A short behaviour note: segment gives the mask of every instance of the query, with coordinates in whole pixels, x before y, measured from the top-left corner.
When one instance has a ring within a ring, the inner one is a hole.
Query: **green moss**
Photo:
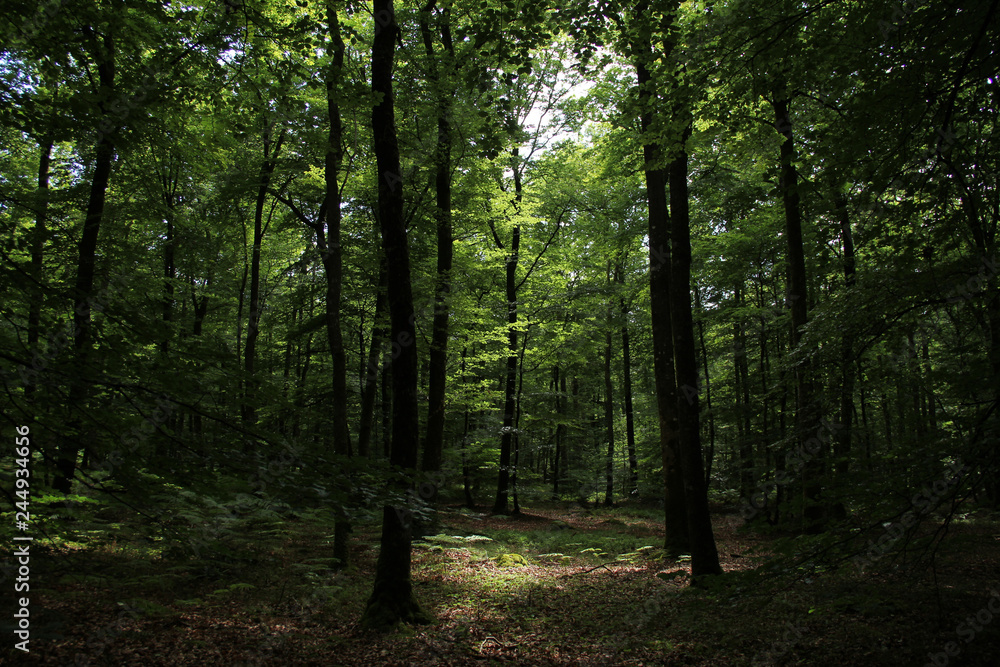
[[[497,557],[497,565],[500,567],[522,567],[528,565],[528,563],[524,557],[518,554],[503,554]]]

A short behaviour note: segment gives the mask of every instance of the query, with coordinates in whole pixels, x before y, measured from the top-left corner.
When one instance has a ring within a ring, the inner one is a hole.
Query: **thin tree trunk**
[[[709,361],[705,339],[703,322],[699,319],[698,324],[699,343],[705,376],[706,404],[708,412],[708,425],[709,443],[706,456],[705,473],[705,479],[706,489],[710,486],[711,475],[715,452],[715,439],[716,435],[714,415],[712,404],[711,385],[709,365]],[[700,292],[696,284],[693,290],[695,302],[695,308],[700,312],[702,307],[700,297]]]
[[[326,275],[326,293],[325,316],[328,341],[332,358],[332,391],[333,449],[337,457],[351,457],[352,447],[348,423],[347,364],[341,324],[341,302],[343,271],[343,260],[341,240],[341,198],[339,180],[343,157],[341,113],[338,100],[341,94],[341,81],[345,49],[335,2],[328,0],[326,7],[329,46],[333,56],[327,71],[325,84],[328,109],[328,142],[324,162],[325,197],[320,210],[317,228],[317,242]],[[348,564],[348,538],[351,528],[345,512],[340,511],[335,519],[333,553],[339,568]]]
[[[260,270],[262,243],[265,232],[264,219],[264,208],[267,198],[270,182],[285,135],[285,130],[281,131],[272,149],[271,133],[274,125],[267,120],[265,114],[263,133],[263,159],[260,167],[254,217],[254,229],[250,268],[250,304],[244,353],[244,367],[246,382],[242,414],[244,426],[250,429],[256,425],[256,347],[259,334],[259,326],[261,317]]]
[[[362,393],[358,441],[358,456],[365,458],[369,456],[371,440],[376,393],[376,388],[379,370],[379,360],[384,340],[388,337],[384,322],[386,307],[386,287],[387,275],[384,260],[380,265],[378,284],[371,336],[367,358],[367,362]]]
[[[621,330],[623,361],[623,380],[624,408],[626,420],[626,430],[629,472],[628,484],[626,488],[629,499],[638,495],[638,469],[636,451],[631,372],[630,343],[628,320],[629,310],[624,297],[620,303],[622,321]]]
[[[515,404],[515,415],[512,446],[513,463],[511,474],[511,484],[513,500],[513,509],[512,514],[517,515],[521,513],[518,495],[518,474],[520,463],[520,431],[519,427],[521,414],[521,403],[523,388],[524,364],[524,357],[528,341],[528,335],[526,331],[522,341],[518,369],[518,383]]]
[[[604,505],[613,506],[614,436],[614,409],[613,398],[612,365],[613,341],[611,316],[612,310],[609,301],[608,312],[608,325],[606,329],[604,370],[605,410],[604,418],[607,443],[607,449],[605,471],[605,494]],[[609,261],[608,272],[608,281],[610,285],[611,269]]]
[[[508,495],[514,420],[515,385],[517,369],[517,347],[518,339],[517,328],[518,314],[516,274],[520,241],[520,226],[515,223],[505,267],[505,283],[507,306],[508,339],[503,422],[501,441],[500,468],[498,476],[497,491],[492,513],[504,515],[509,514]],[[514,164],[515,197],[516,207],[518,211],[522,196],[520,165]],[[516,162],[518,155],[518,151],[515,147],[512,152]]]
[[[852,361],[853,351],[853,336],[849,333],[845,333],[841,342],[841,389],[839,419],[840,428],[836,434],[834,444],[835,471],[840,481],[846,481],[849,468],[852,434],[852,422],[854,411],[854,402],[853,398],[855,382],[854,365]],[[853,239],[846,199],[838,190],[833,198],[840,223],[844,256],[844,268],[845,286],[849,289],[855,284],[856,263]]]
[[[37,182],[38,187],[35,202],[35,223],[31,238],[31,263],[30,274],[34,283],[32,288],[33,296],[29,301],[27,340],[29,351],[33,354],[39,353],[38,344],[40,336],[40,325],[44,291],[42,287],[44,276],[44,257],[47,228],[49,193],[49,177],[53,142],[49,139],[43,139],[39,145],[40,149]],[[26,383],[24,392],[29,396],[34,392],[33,383]]]
[[[465,506],[472,510],[475,506],[474,499],[472,495],[470,486],[471,482],[471,471],[468,460],[468,455],[467,451],[469,442],[470,424],[470,413],[467,404],[464,413],[463,433],[461,444],[461,458],[462,464],[463,486],[465,501]],[[460,370],[462,378],[463,385],[466,381],[465,375],[466,367],[467,348],[463,348],[461,355],[461,366]]]
[[[772,103],[776,129],[784,138],[780,147],[780,172],[779,183],[785,216],[785,232],[788,255],[788,297],[792,320],[791,349],[798,350],[808,315],[807,278],[804,255],[801,208],[788,96],[783,82],[774,87]],[[803,502],[803,528],[806,532],[817,533],[824,530],[826,512],[821,505],[824,469],[822,462],[824,453],[821,448],[804,466],[802,474]],[[816,432],[819,421],[813,402],[810,372],[805,360],[795,364],[796,392],[796,431],[795,444],[803,446],[809,434]]]
[[[426,15],[434,5],[432,0],[421,18],[421,30],[431,70],[431,85],[437,87],[438,101],[438,133],[434,159],[435,171],[437,246],[437,270],[432,338],[429,355],[429,408],[422,470],[437,472],[441,467],[444,435],[449,317],[448,296],[451,289],[451,275],[453,255],[452,220],[451,129],[450,125],[451,103],[450,91],[443,88],[436,64],[436,57]],[[449,24],[450,12],[444,8],[441,27],[442,45],[450,63],[455,62]]]
[[[566,427],[564,423],[566,410],[566,381],[565,374],[560,375],[559,365],[554,365],[553,370],[553,388],[555,396],[556,410],[558,420],[555,433],[555,448],[553,466],[553,500],[557,500],[560,496],[560,483],[566,475]]]

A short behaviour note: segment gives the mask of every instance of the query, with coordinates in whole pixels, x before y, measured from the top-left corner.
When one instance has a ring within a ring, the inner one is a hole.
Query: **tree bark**
[[[807,280],[804,253],[801,206],[795,162],[795,152],[788,96],[783,82],[775,86],[772,100],[775,128],[783,137],[780,149],[780,172],[779,183],[785,216],[785,232],[788,256],[788,299],[792,322],[791,347],[793,351],[798,349],[808,317]],[[825,511],[821,504],[823,468],[822,461],[824,453],[822,449],[807,462],[802,472],[803,506],[802,514],[803,530],[813,533],[823,532]],[[815,433],[819,420],[813,401],[809,370],[805,361],[795,363],[796,392],[795,443],[802,446],[810,433]]]
[[[491,513],[505,515],[510,513],[508,499],[512,443],[514,426],[515,388],[518,360],[517,349],[518,339],[517,328],[518,314],[516,274],[520,241],[520,226],[515,223],[505,265],[505,286],[507,305],[508,340],[505,385],[503,425],[501,439],[501,450],[496,497]],[[522,197],[522,189],[520,165],[514,163],[515,202],[517,211]],[[519,153],[516,148],[511,151],[516,162]]]
[[[254,217],[254,229],[250,268],[250,303],[244,352],[244,368],[246,379],[242,416],[245,429],[256,426],[256,346],[259,335],[259,326],[261,317],[260,270],[262,243],[265,232],[264,219],[264,209],[268,194],[268,190],[285,135],[285,130],[281,131],[272,148],[271,133],[274,125],[267,120],[265,111],[263,123],[263,159],[260,166]]]
[[[614,415],[612,370],[612,347],[613,339],[610,321],[606,332],[605,349],[604,377],[605,393],[605,413],[604,417],[607,445],[605,472],[605,494],[604,505],[613,506],[613,475],[614,453]],[[609,315],[611,310],[609,306]]]
[[[681,136],[676,156],[671,162],[669,171],[672,244],[670,299],[670,310],[677,384],[681,387],[678,399],[681,465],[683,472],[692,568],[692,578],[696,583],[699,577],[722,573],[712,527],[705,482],[700,432],[700,403],[697,389],[699,382],[690,292],[691,254],[687,180],[688,175],[687,154],[684,145],[692,129],[689,124]]]
[[[622,351],[623,357],[623,381],[624,409],[626,420],[626,429],[629,475],[627,490],[629,498],[637,497],[638,493],[638,471],[636,451],[634,417],[631,374],[630,341],[628,324],[629,310],[626,300],[621,297],[620,302]],[[619,284],[624,282],[623,267],[619,264]]]
[[[75,365],[78,375],[71,379],[68,394],[68,407],[73,415],[68,425],[68,433],[62,438],[57,456],[57,472],[52,483],[56,490],[66,494],[70,493],[78,456],[82,447],[77,443],[90,441],[81,431],[83,421],[79,414],[85,409],[89,394],[83,375],[87,370],[92,350],[91,307],[94,297],[97,246],[105,207],[106,193],[109,186],[115,151],[111,136],[115,127],[113,117],[106,112],[101,115],[101,122],[95,149],[95,164],[81,238],[78,247],[78,267],[74,290],[73,336],[74,340],[73,350]],[[96,59],[99,84],[107,99],[114,95],[116,46],[112,35],[105,35],[101,41],[103,48],[99,48]]]
[[[382,350],[383,342],[388,336],[383,321],[386,309],[386,289],[387,275],[384,260],[380,266],[375,307],[373,317],[372,330],[362,391],[361,407],[358,440],[358,456],[365,458],[369,456],[372,433],[377,381],[379,372],[379,360]]]
[[[325,194],[317,224],[317,241],[326,276],[326,292],[325,319],[328,341],[332,358],[332,391],[333,449],[337,457],[349,457],[353,453],[348,423],[347,364],[341,325],[341,302],[343,271],[343,257],[341,241],[341,198],[339,180],[343,157],[342,140],[343,129],[339,101],[345,49],[335,2],[328,0],[326,7],[329,43],[333,56],[327,70],[325,83],[328,112],[328,141],[324,161]],[[340,567],[346,567],[348,560],[348,536],[351,530],[346,514],[341,510],[336,518],[334,528],[333,555]]]
[[[435,213],[437,232],[437,270],[432,338],[429,355],[429,408],[422,470],[435,472],[441,469],[444,436],[449,318],[448,296],[451,289],[451,274],[453,259],[452,216],[451,130],[449,119],[451,112],[451,91],[444,88],[436,63],[436,57],[426,16],[421,16],[421,28],[426,52],[431,69],[431,84],[436,87],[438,96],[437,141],[434,158],[436,202]],[[441,31],[441,41],[449,63],[455,62],[449,24],[450,12],[444,8]],[[429,13],[435,0],[431,0],[425,11]]]
[[[650,260],[650,313],[652,329],[655,384],[664,480],[665,520],[665,549],[672,553],[685,552],[689,546],[687,515],[677,438],[677,392],[674,364],[673,337],[671,327],[669,298],[671,278],[670,222],[666,192],[667,177],[665,169],[658,167],[662,158],[660,145],[649,136],[652,127],[655,104],[651,75],[645,63],[651,58],[652,44],[647,28],[641,34],[643,42],[637,45],[638,54],[635,61],[641,109],[640,120],[643,133],[644,170],[648,210],[648,229]],[[648,2],[643,1],[637,9],[640,21],[647,19]]]
[[[846,482],[849,468],[852,433],[851,434],[854,409],[854,393],[855,379],[853,357],[853,336],[849,333],[845,333],[841,342],[841,387],[839,421],[841,427],[835,435],[834,446],[835,470],[837,477]],[[844,257],[844,271],[845,285],[849,290],[856,282],[856,263],[853,238],[846,198],[837,190],[834,197],[835,207],[840,224]]]
[[[372,124],[378,179],[379,218],[384,253],[387,264],[388,298],[393,346],[392,383],[393,387],[392,436],[390,463],[404,472],[411,480],[397,485],[400,494],[410,490],[417,463],[418,437],[417,357],[408,242],[405,224],[400,157],[395,124],[392,76],[395,44],[400,35],[394,14],[392,0],[374,0],[373,11],[377,22],[372,51],[372,89],[378,102],[372,109]],[[385,629],[403,622],[425,623],[430,620],[414,598],[410,576],[411,556],[411,513],[407,508],[388,504],[384,506],[380,551],[376,566],[374,586],[361,620],[362,628]]]

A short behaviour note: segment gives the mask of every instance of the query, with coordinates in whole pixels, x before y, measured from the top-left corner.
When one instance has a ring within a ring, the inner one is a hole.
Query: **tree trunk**
[[[69,381],[68,406],[72,415],[68,425],[68,431],[60,442],[53,485],[56,490],[66,494],[70,492],[76,468],[76,461],[81,449],[80,442],[88,442],[89,438],[81,432],[83,420],[80,414],[86,407],[89,392],[83,376],[87,371],[92,349],[91,306],[93,301],[98,240],[115,153],[111,135],[114,122],[110,115],[103,114],[95,150],[95,166],[78,251],[78,267],[74,292],[73,334],[74,338],[74,366],[78,374]],[[115,94],[115,42],[109,34],[102,38],[103,53],[96,54],[98,78],[101,88],[109,98]]]
[[[244,368],[246,380],[242,417],[245,428],[253,428],[257,423],[256,408],[256,346],[259,335],[259,326],[261,317],[260,268],[262,243],[265,232],[264,219],[264,208],[267,198],[270,182],[285,135],[284,129],[280,132],[272,150],[272,142],[271,133],[274,125],[267,120],[265,111],[263,123],[263,159],[260,167],[254,217],[254,229],[250,268],[250,304],[244,353]]]
[[[520,227],[515,223],[505,267],[505,285],[507,304],[508,341],[505,386],[503,423],[501,441],[500,469],[498,475],[497,492],[492,513],[504,515],[509,514],[508,498],[512,443],[514,424],[515,385],[517,369],[517,348],[518,336],[516,327],[518,318],[516,274],[520,241]],[[514,163],[515,200],[518,211],[522,196],[520,165]],[[512,152],[516,162],[519,153],[516,148]]]
[[[434,158],[435,168],[437,247],[437,269],[432,339],[429,354],[429,408],[422,470],[437,472],[441,468],[444,437],[449,317],[448,295],[451,289],[451,275],[453,255],[452,220],[451,130],[449,119],[451,114],[451,92],[443,88],[436,64],[436,58],[426,15],[421,14],[421,28],[426,52],[431,69],[431,84],[436,87],[438,96],[437,141]],[[450,64],[455,62],[449,24],[449,12],[445,8],[442,19],[441,40]],[[428,12],[433,4],[428,4]]]
[[[468,460],[467,448],[469,443],[470,423],[471,416],[467,405],[464,414],[463,432],[461,444],[461,458],[462,464],[463,486],[465,501],[465,506],[472,510],[475,506],[474,499],[471,492],[471,472]],[[461,373],[463,385],[466,381],[465,375],[466,367],[467,348],[463,348],[461,355]]]
[[[705,375],[706,406],[708,411],[708,429],[709,441],[705,466],[705,479],[706,489],[710,486],[711,475],[715,452],[715,439],[716,435],[714,415],[712,405],[711,382],[710,378],[709,361],[705,339],[703,322],[699,319],[698,326],[699,343],[701,352],[701,357]],[[702,307],[700,297],[700,292],[696,284],[693,289],[696,309],[700,312]],[[749,414],[746,421],[749,428]]]
[[[747,496],[752,493],[754,485],[753,472],[754,467],[751,416],[751,408],[745,325],[741,318],[734,322],[734,356],[735,384],[738,407],[737,423],[739,436],[740,474],[740,495]],[[741,289],[737,288],[735,293],[736,307],[741,308],[745,303]]]
[[[632,498],[638,496],[638,471],[635,440],[635,433],[633,403],[631,375],[630,342],[628,321],[629,308],[623,297],[620,301],[620,306],[622,319],[621,328],[623,363],[623,383],[624,403],[629,471],[629,476],[627,489],[628,497]],[[623,270],[619,270],[619,282],[623,282]]]
[[[677,439],[677,394],[669,298],[671,277],[670,224],[666,193],[667,176],[664,169],[653,167],[661,160],[661,148],[648,136],[653,122],[653,97],[651,75],[645,63],[651,57],[652,45],[648,32],[643,32],[644,41],[637,50],[642,54],[635,62],[642,111],[640,118],[643,134],[644,170],[647,194],[650,262],[650,312],[652,327],[654,372],[665,489],[665,549],[672,553],[686,552],[689,546],[687,515]],[[643,21],[648,4],[643,1],[637,13]]]
[[[523,388],[524,364],[524,357],[528,341],[528,335],[526,331],[521,346],[518,370],[518,383],[515,402],[515,414],[512,445],[512,454],[513,462],[511,474],[511,484],[513,503],[513,509],[512,514],[517,515],[521,513],[518,494],[518,474],[520,463],[520,431],[519,427],[521,414],[521,403]]]
[[[613,338],[612,331],[612,308],[610,300],[607,309],[607,321],[605,341],[604,368],[605,412],[604,416],[607,446],[607,451],[605,465],[605,494],[604,505],[613,506],[614,437],[614,415],[612,369]],[[607,270],[607,282],[610,289],[612,276],[612,266],[609,260]]]
[[[676,378],[677,383],[682,389],[678,397],[681,467],[683,471],[693,579],[722,572],[713,533],[705,483],[700,432],[700,407],[697,389],[699,382],[690,292],[691,252],[687,181],[688,174],[687,155],[684,144],[691,131],[690,124],[682,134],[677,156],[670,163],[670,214],[672,218],[670,308]]]
[[[405,224],[400,157],[395,124],[392,76],[395,44],[401,34],[394,17],[392,0],[374,0],[373,12],[377,22],[372,53],[372,90],[379,102],[372,109],[372,124],[378,179],[379,218],[384,253],[387,263],[388,297],[393,347],[392,381],[393,391],[391,463],[412,477],[416,470],[418,451],[417,357],[408,242]],[[387,629],[401,622],[425,623],[431,620],[421,609],[414,598],[410,576],[411,554],[411,512],[404,507],[384,505],[380,550],[372,593],[361,620],[362,628]],[[397,487],[397,492],[406,493],[413,480]]]
[[[553,388],[555,396],[556,410],[558,422],[556,426],[555,437],[555,448],[553,466],[553,500],[557,500],[560,496],[560,484],[564,479],[567,473],[566,462],[567,458],[566,449],[566,427],[564,423],[566,411],[567,390],[565,374],[560,375],[559,365],[554,365],[553,370]]]
[[[785,215],[785,232],[788,254],[788,298],[792,322],[791,349],[797,352],[808,317],[807,278],[805,266],[800,198],[798,190],[794,143],[787,93],[782,82],[775,87],[772,103],[776,129],[784,138],[780,148],[780,172],[779,183]],[[804,531],[812,533],[823,532],[826,512],[821,504],[824,468],[822,462],[825,453],[822,447],[805,465],[802,472],[803,505],[802,518]],[[819,415],[815,414],[809,368],[805,360],[794,364],[796,382],[795,445],[803,447],[810,434],[817,431]]]
[[[341,93],[341,72],[343,68],[345,48],[342,38],[336,4],[331,0],[326,5],[329,43],[333,57],[326,73],[326,91],[329,127],[327,148],[324,161],[325,196],[321,206],[317,228],[317,241],[326,276],[326,293],[325,318],[328,341],[332,358],[332,391],[333,449],[337,457],[350,457],[352,448],[348,424],[347,363],[341,325],[341,304],[343,265],[341,238],[341,198],[339,180],[343,156],[342,145],[342,122],[338,99]],[[333,555],[339,567],[346,567],[348,560],[348,536],[351,530],[346,514],[341,510],[337,515],[334,528]]]
[[[855,379],[853,357],[853,338],[849,333],[845,333],[841,341],[841,389],[839,419],[840,428],[835,436],[834,445],[835,471],[838,478],[842,481],[846,481],[849,468],[852,433],[851,433],[854,408],[854,391]],[[849,289],[855,284],[856,263],[852,233],[846,199],[838,190],[835,194],[834,201],[841,228],[844,259],[844,270],[845,286]]]
[[[379,365],[383,342],[388,337],[384,322],[386,307],[386,289],[387,275],[384,261],[381,261],[375,307],[372,328],[362,393],[360,418],[358,440],[358,455],[364,458],[368,457],[370,449]]]

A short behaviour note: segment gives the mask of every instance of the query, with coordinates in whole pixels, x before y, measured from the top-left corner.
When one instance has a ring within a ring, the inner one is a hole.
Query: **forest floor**
[[[807,576],[787,574],[752,581],[746,576],[766,558],[776,537],[745,530],[737,513],[715,512],[716,538],[726,575],[705,590],[687,586],[686,561],[663,558],[661,511],[636,507],[581,509],[550,506],[513,517],[494,517],[449,506],[442,513],[437,535],[414,543],[413,578],[416,598],[436,622],[379,635],[356,627],[370,590],[378,546],[378,525],[358,526],[354,533],[350,568],[339,572],[329,570],[332,523],[318,514],[290,516],[259,528],[236,556],[194,561],[123,539],[71,542],[47,549],[36,543],[31,554],[31,653],[13,650],[11,592],[3,595],[1,664],[15,665],[358,665],[362,666],[483,665],[1000,665],[1000,523],[995,515],[975,514],[953,524],[933,567],[897,569],[881,562],[864,571],[850,564],[835,571]],[[2,563],[14,562],[8,548]],[[10,575],[3,588],[13,589]]]

